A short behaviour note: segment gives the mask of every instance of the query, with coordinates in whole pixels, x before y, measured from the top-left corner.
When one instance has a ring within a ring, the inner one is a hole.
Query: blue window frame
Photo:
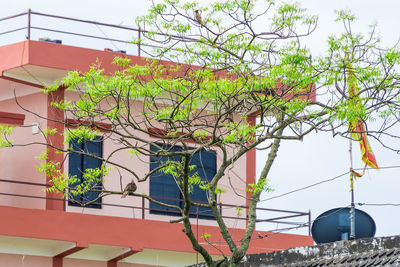
[[[170,174],[166,174],[159,172],[155,172],[150,177],[150,196],[165,203],[183,207],[182,196],[181,192],[174,177]],[[195,154],[192,158],[190,164],[197,166],[193,169],[191,174],[197,172],[202,181],[208,182],[213,178],[216,173],[216,152],[203,150]],[[172,161],[179,161],[181,160],[179,156],[168,157],[166,156],[150,156],[150,171],[152,171],[169,160]],[[190,196],[192,201],[208,203],[207,191],[201,189],[198,185],[194,185]],[[150,202],[150,213],[166,215],[179,215],[176,210]],[[199,207],[198,210],[199,214],[199,218],[213,219],[211,209]],[[190,217],[196,217],[197,207],[192,206],[190,212]],[[179,146],[174,146],[169,148],[171,152],[179,151],[183,148]],[[150,150],[155,153],[158,150],[155,146],[151,145]]]
[[[76,176],[77,181],[69,186],[74,187],[84,182],[83,174],[87,169],[91,169],[100,168],[102,164],[102,161],[94,158],[87,155],[83,155],[71,152],[69,155],[69,176]],[[101,137],[97,137],[92,140],[84,140],[80,142],[76,139],[70,141],[70,147],[75,151],[81,151],[95,156],[102,157],[103,155],[103,142]],[[98,192],[86,192],[86,193],[77,195],[75,196],[71,195],[70,198],[69,205],[76,206],[80,206],[80,203],[84,204],[97,198],[100,193]],[[101,208],[101,199],[98,199],[93,203],[85,207],[97,208]],[[100,182],[93,187],[95,189],[102,189],[102,183]]]

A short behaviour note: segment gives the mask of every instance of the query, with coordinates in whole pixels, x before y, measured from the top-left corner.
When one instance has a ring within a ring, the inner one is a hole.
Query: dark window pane
[[[150,177],[150,196],[154,197],[155,199],[167,204],[175,205],[179,206],[180,202],[179,200],[181,197],[179,188],[176,183],[175,178],[170,174],[166,174],[159,172],[154,172]],[[150,171],[151,171],[165,164],[168,160],[173,161],[179,160],[179,157],[154,156],[150,156]],[[173,209],[172,209],[150,202],[150,212],[156,214],[180,215]],[[171,152],[176,151],[180,149],[179,147],[168,147]],[[150,148],[152,152],[156,152],[159,150],[152,144]]]
[[[67,156],[69,156],[69,175],[71,176],[75,176],[77,180],[76,181],[75,183],[68,185],[71,187],[75,187],[80,184],[82,183],[82,155],[75,153],[71,153]],[[70,148],[74,151],[78,151],[76,152],[82,151],[82,143],[78,143],[77,139],[74,139],[70,141]],[[79,205],[79,204],[75,202],[82,202],[81,195],[77,195],[75,196],[71,194],[69,197],[70,199],[75,201],[69,201],[69,205]]]
[[[197,172],[202,181],[206,184],[213,178],[216,173],[216,151],[209,151],[203,150],[193,156],[190,165],[196,165],[197,167],[193,170],[191,174]],[[200,188],[200,185],[194,185],[190,196],[193,201],[199,202],[208,203],[208,198],[207,191]],[[213,218],[211,210],[207,208],[199,207],[198,210],[199,214],[199,218]],[[191,207],[190,212],[193,214],[190,216],[194,217],[197,211],[197,207]]]
[[[97,137],[93,140],[86,140],[84,143],[84,152],[98,157],[102,157],[103,152],[102,139],[99,137]],[[101,160],[85,155],[83,158],[83,170],[100,168],[102,164]],[[87,202],[92,201],[99,196],[100,192],[87,192],[82,195],[83,202]],[[102,188],[101,177],[98,177],[97,184],[93,185],[93,189],[101,190]],[[88,207],[101,208],[101,199],[97,199],[95,203],[88,205]]]
[[[156,172],[150,176],[150,196],[167,204],[179,205],[182,209],[184,205],[183,201],[169,200],[165,198],[178,199],[182,200],[182,196],[176,180],[171,174],[167,174]],[[204,151],[197,153],[193,156],[190,165],[196,165],[195,169],[191,171],[191,176],[197,172],[203,182],[208,183],[214,176],[216,172],[216,151]],[[150,156],[150,171],[154,170],[167,162],[167,160],[174,161],[179,161],[181,160],[179,156],[170,157],[164,156]],[[199,185],[193,185],[191,196],[191,200],[199,202],[208,203],[208,199],[207,192],[199,187]],[[180,215],[173,210],[150,202],[150,212],[154,214],[175,215]],[[199,213],[199,218],[213,219],[213,216],[210,209],[204,208],[191,207],[191,217],[196,217],[197,209]],[[172,152],[176,151],[180,151],[183,147],[177,146],[172,147],[168,146],[163,146],[163,148]],[[150,148],[152,152],[157,152],[158,148],[151,144]],[[162,146],[162,144],[157,144],[158,146]]]
[[[102,161],[89,156],[85,156],[75,153],[69,153],[69,175],[76,175],[77,179],[76,183],[69,186],[74,187],[85,182],[82,174],[88,169],[95,169],[101,167]],[[70,145],[74,151],[79,151],[91,154],[102,158],[103,150],[103,143],[101,137],[97,137],[93,140],[83,140],[82,142],[78,143],[77,139],[71,140]],[[93,200],[97,198],[100,192],[88,192],[75,196],[70,196],[72,199],[81,203],[85,203]],[[101,199],[99,199],[94,203],[87,206],[88,207],[97,208],[101,208]],[[93,189],[101,189],[103,184],[99,181],[94,185]],[[79,206],[80,204],[69,200],[69,205]]]

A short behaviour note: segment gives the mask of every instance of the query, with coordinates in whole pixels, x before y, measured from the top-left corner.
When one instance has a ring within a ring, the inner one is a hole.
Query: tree
[[[50,95],[61,87],[75,92],[79,97],[72,101],[53,100],[52,105],[66,113],[65,118],[73,118],[75,128],[65,132],[65,144],[85,142],[101,135],[118,143],[119,147],[105,157],[97,156],[75,146],[57,147],[48,143],[43,144],[67,155],[84,155],[101,161],[101,167],[84,171],[85,182],[76,186],[76,177],[61,172],[59,162],[43,162],[39,170],[52,176],[53,187],[47,190],[63,192],[73,199],[78,193],[97,192],[99,196],[83,205],[93,204],[99,198],[112,194],[122,194],[122,191],[110,191],[98,185],[111,167],[131,173],[135,182],[145,182],[158,173],[172,176],[182,195],[182,206],[147,195],[130,192],[133,196],[144,197],[156,204],[176,211],[180,216],[171,223],[181,222],[194,250],[202,255],[208,266],[216,266],[210,255],[193,233],[190,218],[191,207],[209,209],[218,224],[222,235],[232,254],[222,264],[235,267],[245,255],[250,243],[256,221],[256,206],[263,191],[269,190],[268,175],[278,152],[281,141],[301,140],[312,131],[329,131],[348,139],[356,132],[372,136],[387,146],[382,136],[398,138],[389,131],[399,120],[399,75],[397,70],[400,59],[400,52],[397,47],[382,49],[374,30],[366,36],[352,32],[351,27],[354,17],[347,11],[338,11],[338,22],[344,23],[344,34],[329,37],[326,56],[314,59],[303,43],[304,38],[311,35],[317,25],[317,19],[295,4],[277,4],[273,1],[258,2],[250,0],[217,2],[202,7],[198,2],[180,4],[179,1],[167,0],[159,4],[154,4],[147,15],[137,20],[143,29],[144,39],[134,41],[144,47],[156,47],[142,50],[150,57],[144,65],[133,65],[128,59],[116,58],[113,62],[120,68],[114,74],[106,75],[99,64],[93,65],[88,73],[72,72],[60,82],[48,87],[44,91]],[[258,147],[270,151],[256,183],[247,185],[247,191],[251,193],[247,227],[238,247],[218,209],[217,195],[223,193],[219,185],[227,170],[250,150]],[[202,180],[195,170],[194,157],[212,148],[224,155],[214,175],[208,180]],[[114,157],[123,150],[135,156],[156,160],[160,163],[144,175],[140,175],[132,166],[121,165]],[[364,122],[378,118],[380,125],[376,130],[367,129],[360,130],[350,126],[360,121]],[[207,203],[192,199],[191,193],[199,188],[207,193]],[[2,144],[6,146],[19,146],[8,141],[9,129],[4,128]],[[55,129],[45,129],[41,132],[47,137],[55,133]],[[71,126],[71,121],[61,119],[57,122]],[[248,118],[256,116],[261,120],[256,123]]]

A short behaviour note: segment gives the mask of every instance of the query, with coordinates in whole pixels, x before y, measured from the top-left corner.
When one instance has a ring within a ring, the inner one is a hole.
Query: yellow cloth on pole
[[[356,172],[351,168],[350,171],[354,174],[359,177],[363,176],[366,167],[368,166],[372,168],[379,169],[377,162],[367,138],[365,122],[361,119],[358,119],[357,121],[349,123],[349,129],[351,133],[351,137],[355,140],[359,141],[362,158],[362,160],[365,164],[364,170],[361,174]],[[348,64],[347,67],[348,91],[349,97],[352,98],[358,97],[357,95],[359,91],[357,84],[356,78],[354,75],[353,69],[351,64]],[[355,100],[357,105],[361,104],[359,100]]]

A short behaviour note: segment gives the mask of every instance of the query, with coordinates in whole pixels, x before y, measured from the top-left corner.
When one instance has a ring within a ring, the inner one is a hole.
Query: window
[[[175,179],[171,174],[166,174],[159,172],[154,172],[150,178],[150,196],[165,203],[179,206],[183,208],[183,202],[181,201],[182,195]],[[207,151],[203,150],[195,154],[189,164],[197,166],[192,170],[192,174],[197,172],[202,181],[210,181],[216,173],[216,151]],[[150,161],[150,172],[169,160],[172,161],[181,161],[179,156],[170,157],[164,156],[151,156]],[[166,215],[179,215],[175,210],[150,202],[150,213]],[[192,201],[208,203],[207,193],[198,186],[194,185],[191,194]],[[213,219],[213,216],[211,210],[206,208],[199,208],[199,218]],[[196,217],[196,213],[197,207],[192,206],[190,212],[192,217]],[[179,146],[175,146],[170,149],[171,152],[183,149]],[[150,148],[152,152],[157,152],[157,148],[151,144]]]
[[[85,182],[84,180],[83,173],[88,169],[93,169],[101,167],[102,161],[91,157],[86,155],[86,156],[75,153],[69,153],[69,176],[76,176],[77,182],[69,186],[73,187],[77,187],[76,186]],[[103,153],[103,142],[101,137],[97,137],[92,140],[84,140],[81,142],[75,139],[70,142],[70,147],[75,151],[81,151],[95,156],[102,157]],[[86,203],[93,200],[97,198],[100,192],[87,192],[76,196],[71,196],[69,197],[75,201],[69,201],[69,205],[80,206],[79,202],[80,203]],[[86,207],[97,208],[101,208],[101,199],[99,199],[94,203],[90,204]],[[101,181],[93,187],[99,189],[103,188],[102,187]]]

